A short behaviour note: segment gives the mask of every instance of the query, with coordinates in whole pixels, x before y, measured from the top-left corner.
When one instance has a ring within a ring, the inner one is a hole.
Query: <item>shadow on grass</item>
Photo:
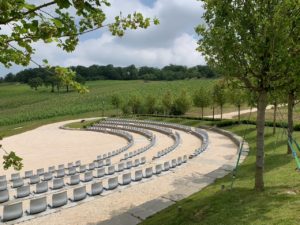
[[[201,192],[195,194],[166,209],[145,221],[141,224],[147,224],[180,225],[185,224],[189,225],[204,224],[243,224],[247,225],[254,224],[268,224],[268,221],[272,219],[268,213],[276,208],[280,208],[283,204],[293,199],[293,196],[285,195],[275,195],[271,196],[267,194],[269,190],[266,190],[265,193],[256,193],[252,189],[244,188],[236,188],[231,191],[217,191],[202,195]],[[281,189],[286,187],[283,186],[269,188],[272,189],[277,188]],[[182,210],[178,210],[179,207]]]

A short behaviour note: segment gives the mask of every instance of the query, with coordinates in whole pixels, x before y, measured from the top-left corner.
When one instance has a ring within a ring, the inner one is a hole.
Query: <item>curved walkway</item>
[[[138,184],[132,185],[128,188],[120,189],[105,196],[101,196],[97,197],[91,201],[82,201],[77,206],[60,210],[57,213],[41,215],[37,218],[23,222],[22,224],[47,224],[65,225],[72,224],[100,224],[127,225],[137,224],[142,220],[179,200],[199,191],[204,187],[212,183],[215,179],[223,176],[230,172],[235,164],[237,157],[237,147],[231,139],[221,134],[212,131],[208,131],[209,138],[210,142],[207,150],[198,156],[190,160],[186,164],[167,173]],[[99,133],[93,132],[65,131],[58,128],[69,121],[44,126],[28,132],[5,139],[3,143],[8,149],[14,150],[13,145],[16,149],[20,146],[24,146],[25,140],[33,140],[32,143],[26,145],[18,154],[27,153],[24,156],[25,169],[31,169],[32,165],[26,163],[35,161],[29,158],[35,158],[39,156],[26,150],[34,146],[42,149],[39,155],[50,154],[53,161],[57,154],[55,149],[64,148],[77,149],[74,158],[78,159],[85,156],[89,160],[96,157],[94,153],[90,156],[86,156],[86,148],[94,148],[97,146],[104,151],[104,145],[106,150],[112,145],[114,149],[118,145],[125,145],[126,141],[121,138],[103,134],[103,138],[99,138]],[[182,131],[178,131],[183,138],[178,152],[183,151],[189,152],[199,145],[199,141],[192,135]],[[66,160],[73,161],[60,156],[59,153],[54,164],[66,163]],[[37,162],[38,160],[34,160],[40,165],[33,168],[44,167],[45,162]],[[158,141],[156,148],[165,143]],[[49,151],[44,152],[47,147]]]

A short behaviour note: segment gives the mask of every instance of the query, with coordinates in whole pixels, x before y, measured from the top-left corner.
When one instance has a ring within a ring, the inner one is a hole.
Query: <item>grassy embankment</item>
[[[184,80],[182,81],[173,81],[169,82],[163,81],[143,82],[145,81],[98,81],[86,82],[91,92],[83,95],[74,92],[68,93],[63,92],[59,93],[50,93],[50,89],[44,87],[36,91],[29,88],[29,86],[21,84],[0,84],[0,135],[6,136],[26,131],[44,124],[65,120],[89,117],[95,117],[111,115],[120,113],[110,105],[110,96],[116,93],[120,95],[125,99],[131,95],[138,94],[142,97],[149,95],[157,96],[158,100],[169,89],[174,95],[178,95],[181,89],[184,89],[191,93],[198,88],[204,87],[209,89],[217,80]],[[199,109],[192,108],[190,112],[196,111],[198,115]],[[225,110],[232,110],[232,106],[228,106]],[[207,109],[205,113],[210,114]]]
[[[158,224],[165,225],[195,225],[202,224],[213,225],[224,224],[229,225],[236,224],[279,225],[299,224],[300,214],[300,176],[299,172],[295,171],[295,162],[291,155],[286,155],[286,137],[279,135],[272,136],[272,128],[266,128],[265,143],[266,148],[265,171],[265,191],[261,193],[257,193],[253,190],[254,182],[255,160],[255,139],[256,135],[255,126],[251,125],[237,125],[224,128],[242,136],[247,128],[246,139],[250,145],[250,153],[244,162],[238,169],[238,173],[234,183],[233,189],[229,190],[232,179],[230,175],[216,181],[214,184],[166,209],[143,222],[142,225],[154,225]],[[180,119],[164,119],[167,121],[196,126],[204,124],[200,121],[186,120]],[[300,140],[300,132],[295,132],[295,138]],[[221,185],[225,185],[226,190],[221,190]],[[279,129],[276,131],[280,134],[283,130]],[[179,205],[181,208],[180,212],[178,209]]]

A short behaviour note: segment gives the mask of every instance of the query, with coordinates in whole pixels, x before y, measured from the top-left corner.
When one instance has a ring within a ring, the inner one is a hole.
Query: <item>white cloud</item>
[[[108,16],[107,21],[112,21],[114,16],[119,14],[120,10],[125,15],[134,11],[141,11],[145,16],[156,17],[160,19],[160,26],[152,26],[148,29],[142,30],[128,31],[125,36],[121,38],[111,36],[107,29],[99,31],[82,38],[76,50],[71,53],[64,52],[53,44],[45,44],[41,42],[35,44],[36,48],[36,53],[33,57],[33,59],[40,62],[46,57],[50,64],[66,66],[75,65],[83,65],[88,66],[94,64],[112,64],[118,66],[126,66],[132,64],[139,66],[147,65],[161,67],[170,64],[177,64],[191,66],[206,63],[200,53],[195,50],[197,46],[197,39],[194,32],[194,27],[201,22],[201,18],[203,11],[201,3],[195,0],[159,0],[151,7],[144,5],[138,0],[125,1],[123,0],[111,0],[112,7],[104,9]],[[20,68],[15,66],[13,72]]]

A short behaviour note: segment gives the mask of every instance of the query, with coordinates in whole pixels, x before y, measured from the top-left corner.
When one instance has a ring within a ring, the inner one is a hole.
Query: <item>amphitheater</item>
[[[111,118],[106,118],[84,130],[66,129],[64,125],[75,121],[67,121],[46,125],[30,131],[3,139],[2,145],[6,148],[14,151],[24,159],[24,168],[18,174],[14,171],[0,169],[0,190],[1,222],[9,224],[115,224],[137,224],[146,218],[213,183],[216,179],[224,176],[232,171],[236,164],[241,143],[241,138],[229,132],[215,128],[195,128],[177,124],[143,120]],[[240,162],[247,156],[248,147],[244,142]]]

